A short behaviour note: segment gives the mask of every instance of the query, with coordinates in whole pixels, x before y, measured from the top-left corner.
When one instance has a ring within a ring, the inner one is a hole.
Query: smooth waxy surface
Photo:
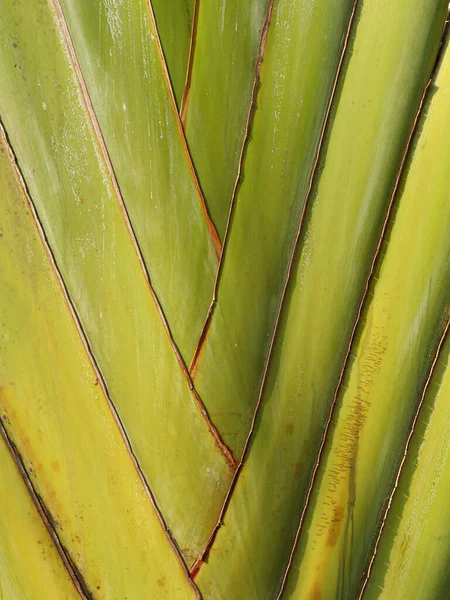
[[[2,136],[0,140],[0,176],[2,195],[0,218],[2,233],[0,240],[2,291],[0,298],[1,327],[0,332],[0,366],[1,380],[0,409],[4,426],[22,458],[34,487],[49,511],[57,534],[95,598],[121,599],[142,597],[183,599],[196,598],[134,466],[63,296],[62,289],[51,266],[12,165]]]
[[[236,0],[232,2],[220,1],[199,1],[198,18],[195,39],[195,49],[187,94],[182,110],[182,117],[189,147],[209,210],[221,238],[223,238],[243,143],[256,71],[264,22],[271,0]]]
[[[217,244],[202,201],[184,140],[175,104],[170,94],[169,81],[165,77],[155,29],[147,0],[132,0],[127,2],[58,0],[64,12],[80,65],[123,198],[154,288],[183,357],[189,362],[198,338],[211,297],[217,262]]]
[[[195,0],[171,0],[169,7],[166,0],[150,0],[154,11],[159,35],[164,52],[164,54],[178,106],[180,105],[183,92],[188,64],[192,24]]]
[[[2,490],[0,498],[0,598],[19,600],[41,600],[44,596],[50,600],[79,600],[79,595],[67,572],[52,540],[34,504],[3,439],[0,438],[0,478]],[[4,195],[5,179],[1,176],[0,185]],[[3,176],[3,170],[1,165],[0,172]],[[0,165],[3,161],[0,155]]]
[[[407,171],[407,178],[402,182],[395,212],[369,294],[371,298],[363,316],[344,381],[317,478],[287,584],[285,597],[299,600],[317,589],[324,600],[340,597],[357,597],[362,573],[367,566],[386,501],[389,496],[412,422],[447,318],[450,296],[450,205],[448,201],[448,186],[450,179],[450,161],[448,155],[436,152],[450,133],[448,90],[442,94],[441,84],[450,80],[450,61],[446,61],[429,95],[430,102],[426,109],[427,118],[419,124],[420,134],[416,139]]]
[[[244,179],[238,193],[218,289],[217,301],[208,333],[193,372],[196,386],[225,441],[239,458],[249,429],[285,278],[290,250],[293,244],[306,194],[344,38],[348,25],[353,2],[349,0],[317,3],[312,9],[308,0],[280,0],[275,3],[266,43],[261,71],[261,85],[243,170]],[[314,42],[317,52],[312,53],[307,50]]]
[[[232,589],[243,586],[245,598],[276,597],[288,560],[325,424],[336,387],[374,253],[409,133],[435,58],[445,18],[443,2],[431,2],[426,5],[410,0],[394,7],[390,2],[364,3],[358,13],[354,41],[348,48],[348,58],[338,91],[310,208],[306,215],[304,234],[301,238],[275,344],[252,441],[224,520],[206,564],[202,566],[196,580],[206,598],[232,596]],[[379,47],[380,30],[372,26],[377,20],[393,26],[383,32],[383,48]],[[317,562],[309,563],[308,577],[313,577]],[[397,51],[402,58],[393,64],[390,56]],[[403,269],[403,254],[396,257],[399,267]],[[266,552],[255,552],[255,547],[271,549]],[[410,244],[417,239],[412,228]],[[322,578],[326,583],[329,577],[324,570]],[[303,593],[313,593],[306,586]]]
[[[9,1],[0,4],[0,25],[3,41],[0,48],[2,83],[0,87],[0,113],[59,268],[112,398],[129,436],[133,449],[163,511],[168,524],[188,560],[196,556],[208,538],[231,475],[229,468],[206,425],[178,362],[145,278],[92,129],[53,11],[48,3],[33,3],[16,7]],[[203,506],[203,517],[200,523],[196,517],[199,506]],[[39,36],[34,35],[37,23],[39,27]]]

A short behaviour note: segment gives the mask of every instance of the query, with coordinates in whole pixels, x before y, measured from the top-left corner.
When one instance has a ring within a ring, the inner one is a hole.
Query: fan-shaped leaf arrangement
[[[113,599],[226,600],[446,600],[450,595],[450,340],[448,336],[450,297],[450,52],[446,40],[446,0],[176,0],[3,0],[0,4],[0,190],[0,432],[0,598],[7,600]]]

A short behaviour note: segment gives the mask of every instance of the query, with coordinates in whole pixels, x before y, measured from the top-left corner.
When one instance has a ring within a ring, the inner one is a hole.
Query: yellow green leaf
[[[174,93],[179,107],[180,105],[184,87],[188,65],[191,37],[192,23],[194,15],[194,4],[200,0],[171,0],[169,6],[167,0],[149,0],[152,4],[156,19],[159,36],[160,37]]]
[[[412,598],[427,600],[445,598],[450,588],[450,432],[450,340],[448,336],[434,373],[407,453],[406,460],[388,515],[364,596],[365,600],[379,599],[384,600],[408,600]]]
[[[359,6],[317,173],[292,269],[259,408],[243,464],[217,534],[196,579],[204,596],[226,598],[238,586],[246,600],[258,600],[265,596],[276,598],[281,587],[327,419],[334,396],[405,148],[423,92],[433,68],[446,16],[445,2],[438,0],[405,0],[395,3],[386,1],[364,2]],[[414,266],[404,269],[405,255],[409,265],[414,265],[410,245],[404,247],[396,259],[399,267],[415,281]],[[329,561],[324,560],[320,587],[336,585]],[[302,577],[302,594],[314,594],[306,584],[316,575],[316,562],[311,561],[307,572]],[[414,311],[413,299],[405,295],[395,305],[388,301],[386,310],[397,310],[405,304]],[[413,365],[402,373],[401,382],[421,380]],[[446,255],[445,238],[440,238],[432,247]],[[412,224],[407,244],[417,242],[416,230]],[[429,322],[426,330],[433,341],[435,322]],[[388,390],[396,378],[383,379]],[[442,209],[442,203],[436,202],[435,217]],[[422,266],[425,275],[432,259]],[[416,215],[419,224],[423,219],[423,212]],[[381,442],[372,449],[380,453]],[[436,320],[442,317],[436,305]]]
[[[449,86],[450,76],[450,51],[446,55],[429,95],[429,100],[406,172],[376,272],[369,292],[370,302],[365,309],[343,383],[304,522],[288,580],[285,597],[299,600],[316,589],[324,600],[336,598],[336,589],[344,597],[358,597],[362,572],[366,569],[386,501],[389,496],[408,436],[447,318],[450,301],[450,205],[448,198],[450,175],[449,155],[439,152],[450,133]]]
[[[22,459],[33,486],[49,513],[57,535],[80,574],[84,588],[96,598],[171,598],[183,600],[197,597],[186,576],[181,561],[172,546],[127,448],[123,434],[115,418],[68,307],[61,285],[56,276],[38,233],[38,227],[27,204],[2,136],[0,143],[0,178],[2,193],[0,212],[2,235],[0,239],[2,286],[0,297],[0,371],[1,375],[0,412],[3,425]]]
[[[2,490],[0,497],[0,596],[3,600],[41,600],[45,597],[49,600],[79,600],[79,595],[49,533],[46,528],[11,455],[7,448],[4,439],[0,439],[0,475]]]
[[[196,557],[208,538],[227,489],[232,473],[203,415],[198,399],[190,390],[191,384],[174,350],[143,270],[88,114],[58,17],[48,2],[14,6],[13,0],[0,3],[0,24],[5,42],[0,45],[1,84],[0,89],[0,113],[53,254],[112,399],[127,431],[134,451],[171,529],[188,561]],[[200,524],[195,514],[205,497],[209,498]],[[191,322],[181,303],[178,313]],[[40,30],[40,36],[33,35],[37,23]]]
[[[265,19],[269,18],[272,0],[198,1],[198,16],[196,25],[191,69],[189,74],[181,113],[189,147],[209,210],[221,238],[223,238],[240,161],[242,147],[244,140],[253,90],[258,91],[256,78],[261,44],[263,40]]]
[[[353,7],[353,0],[324,1],[311,6],[310,0],[282,0],[275,2],[263,51],[257,104],[243,166],[243,178],[236,197],[219,278],[216,300],[205,338],[198,349],[192,367],[195,384],[212,418],[227,444],[238,458],[241,454],[257,400],[259,387],[288,267],[289,257],[298,228],[345,37]]]
[[[126,2],[62,0],[49,0],[62,8],[59,29],[64,30],[64,16],[71,37],[81,73],[111,161],[112,167],[154,289],[169,323],[175,340],[185,360],[190,360],[211,298],[219,248],[217,235],[206,211],[186,146],[181,125],[165,71],[149,0],[130,0]]]

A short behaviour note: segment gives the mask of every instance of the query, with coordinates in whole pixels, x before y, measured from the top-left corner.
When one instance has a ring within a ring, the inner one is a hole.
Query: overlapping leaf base
[[[446,600],[450,595],[450,428],[450,197],[450,48],[446,41],[447,2],[442,0],[176,0],[3,0],[0,4],[0,277],[0,599],[5,600],[73,599],[151,600]]]

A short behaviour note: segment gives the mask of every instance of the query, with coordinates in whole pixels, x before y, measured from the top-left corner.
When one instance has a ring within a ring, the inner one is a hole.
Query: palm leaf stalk
[[[4,0],[0,5],[0,192],[0,464],[3,492],[0,496],[0,597],[9,600],[74,599],[335,600],[444,600],[450,595],[448,522],[449,456],[450,161],[445,148],[449,135],[450,48],[446,40],[447,3],[442,0],[281,0],[219,1],[101,0]]]

